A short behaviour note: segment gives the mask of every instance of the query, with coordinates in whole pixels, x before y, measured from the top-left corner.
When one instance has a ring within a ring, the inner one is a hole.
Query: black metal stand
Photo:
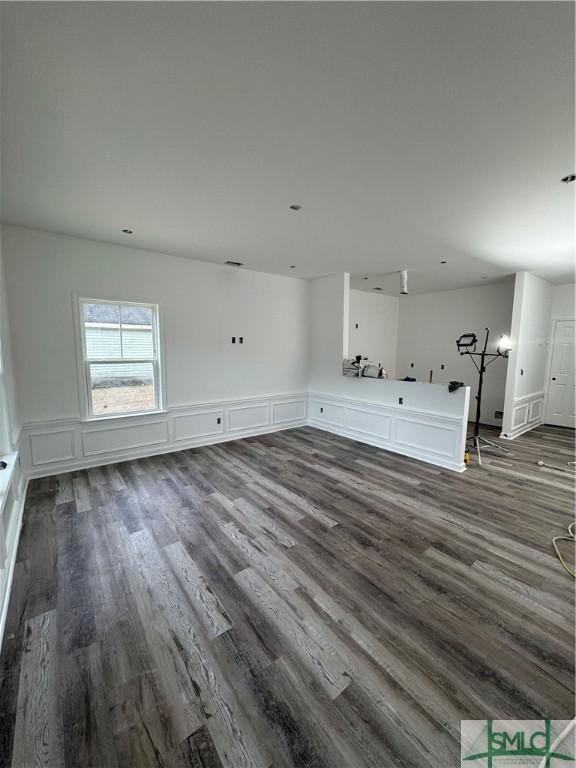
[[[459,353],[462,355],[469,355],[479,374],[479,379],[478,388],[476,396],[476,414],[473,434],[467,438],[467,442],[472,442],[473,446],[477,453],[479,466],[482,462],[481,455],[481,444],[488,447],[497,449],[505,453],[510,453],[510,450],[498,444],[480,436],[481,403],[484,375],[488,366],[498,358],[507,357],[507,355],[500,352],[492,353],[487,353],[487,347],[490,330],[486,328],[483,350],[479,352],[475,352],[475,335],[474,337],[474,349],[467,348]],[[479,357],[479,366],[476,362],[475,357]]]

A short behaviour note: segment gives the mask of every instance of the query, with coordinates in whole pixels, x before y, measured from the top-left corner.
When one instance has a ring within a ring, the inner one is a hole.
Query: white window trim
[[[166,412],[164,405],[165,377],[162,350],[162,343],[163,339],[160,329],[160,305],[151,303],[130,301],[118,299],[98,299],[75,295],[73,296],[74,312],[75,340],[77,363],[78,394],[82,420],[90,422],[152,415]],[[84,330],[83,303],[144,307],[152,309],[153,318],[153,339],[155,358],[101,358],[87,359],[86,342]],[[93,414],[92,409],[92,403],[90,381],[90,365],[93,364],[152,363],[154,378],[155,405],[152,409],[106,414]]]

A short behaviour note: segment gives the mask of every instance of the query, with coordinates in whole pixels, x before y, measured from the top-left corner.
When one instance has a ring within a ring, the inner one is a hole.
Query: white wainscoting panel
[[[38,432],[30,433],[31,462],[35,466],[75,459],[74,430],[72,427],[65,429],[57,429],[52,431]]]
[[[541,423],[542,421],[543,406],[544,402],[544,397],[530,401],[530,407],[529,412],[528,419],[530,423],[537,421]]]
[[[321,394],[298,393],[229,401],[217,401],[175,406],[162,413],[87,421],[68,419],[23,425],[21,456],[26,477],[38,477],[150,455],[168,452],[302,426],[306,424],[458,471],[466,469],[463,461],[469,393],[467,389],[465,409],[461,417],[409,409],[402,406],[384,405]]]
[[[158,420],[142,424],[118,425],[102,428],[85,430],[82,435],[83,456],[91,456],[123,450],[152,446],[168,442],[168,425],[166,420]]]
[[[333,402],[326,400],[311,398],[309,406],[310,419],[319,421],[323,424],[338,426],[343,425],[345,417],[345,411],[343,407]]]
[[[395,443],[419,451],[424,451],[441,456],[452,458],[454,454],[455,439],[458,427],[454,425],[447,426],[414,418],[399,416],[396,419],[396,428]]]
[[[544,391],[539,391],[513,400],[512,411],[512,432],[503,433],[499,436],[506,439],[513,439],[526,432],[542,424],[543,422],[544,403],[545,395]]]
[[[290,422],[298,422],[306,419],[307,411],[307,399],[302,399],[289,402],[272,404],[272,424],[284,424]]]
[[[462,414],[458,416],[450,416],[431,412],[409,409],[399,405],[381,405],[315,393],[310,395],[309,406],[309,424],[315,427],[450,469],[461,472],[465,470],[464,456],[469,398],[469,389],[467,388]]]
[[[260,405],[240,406],[229,408],[228,413],[228,431],[233,432],[267,426],[270,422],[270,408],[268,404]]]
[[[224,431],[224,410],[213,410],[190,414],[174,415],[173,422],[174,433],[173,438],[175,441],[188,440],[213,435],[222,434]]]
[[[290,393],[289,394],[244,398],[240,400],[206,402],[175,406],[161,413],[106,418],[95,420],[63,419],[23,425],[21,461],[27,477],[39,477],[156,454],[173,451],[306,425],[307,409],[307,393]]]
[[[529,407],[529,403],[523,403],[523,404],[515,406],[513,410],[513,427],[515,430],[525,425],[528,421]]]
[[[364,408],[354,407],[351,406],[346,409],[347,421],[347,425],[350,430],[389,441],[391,439],[391,435],[393,420],[391,415]]]

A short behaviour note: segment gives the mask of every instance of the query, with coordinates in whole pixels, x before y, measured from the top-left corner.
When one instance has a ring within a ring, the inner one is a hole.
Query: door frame
[[[549,395],[551,371],[551,367],[554,347],[554,343],[557,324],[561,322],[576,322],[576,317],[560,317],[558,318],[554,318],[551,322],[551,333],[550,337],[545,376],[545,394],[543,408],[543,415],[542,424],[548,424],[547,419],[548,413]]]

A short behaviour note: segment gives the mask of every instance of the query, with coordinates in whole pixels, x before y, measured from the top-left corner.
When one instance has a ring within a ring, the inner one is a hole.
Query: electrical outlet
[[[496,410],[494,413],[494,418],[497,419],[501,420],[503,417],[503,411],[499,410]]]
[[[359,328],[359,324],[357,323],[355,323],[355,328],[357,329]]]
[[[324,411],[323,407],[320,407],[320,413],[323,413]]]
[[[242,344],[244,343],[244,339],[241,335],[239,338],[239,343]]]
[[[412,368],[414,368],[414,363],[411,363],[410,366]]]
[[[217,417],[217,425],[220,425],[221,423],[221,417]]]
[[[441,364],[441,370],[444,370],[445,369],[445,365],[443,364]]]
[[[524,369],[520,369],[520,375],[523,376],[524,374]]]
[[[399,400],[399,404],[402,405],[404,401],[404,398],[403,397],[399,397],[398,400]]]
[[[235,344],[236,342],[236,338],[234,335],[232,338],[232,344]]]

